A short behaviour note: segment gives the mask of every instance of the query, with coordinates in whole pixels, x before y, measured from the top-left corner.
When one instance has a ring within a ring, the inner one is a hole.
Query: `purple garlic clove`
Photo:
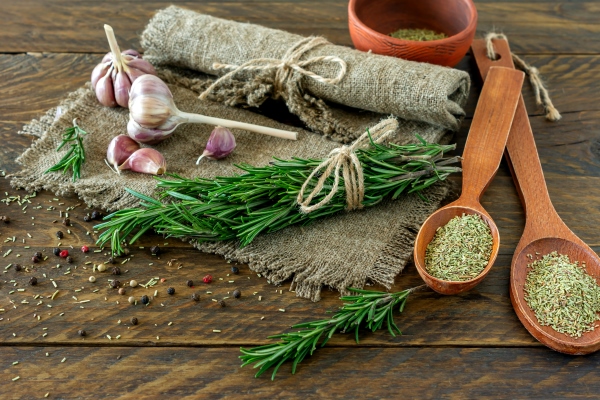
[[[211,159],[220,159],[225,157],[231,153],[235,149],[236,145],[235,137],[234,136],[229,129],[219,126],[217,126],[211,133],[204,151],[198,159],[196,163],[198,165],[203,157]]]
[[[176,123],[172,123],[168,121],[162,125],[156,128],[145,128],[141,126],[130,117],[127,127],[129,137],[137,142],[152,145],[157,144],[170,137],[179,124]]]
[[[115,97],[113,82],[110,71],[102,77],[97,81],[95,88],[95,92],[98,99],[101,104],[105,106],[112,107],[116,107],[117,103]]]
[[[154,149],[150,148],[141,148],[133,153],[119,168],[119,170],[131,170],[135,172],[157,175],[161,175],[166,173],[166,162],[161,153]]]
[[[113,138],[108,147],[107,152],[107,160],[109,164],[113,166],[116,171],[119,171],[119,166],[125,162],[134,152],[140,149],[140,145],[135,141],[128,136],[123,134],[117,136]]]
[[[114,79],[115,100],[119,106],[124,107],[128,106],[129,97],[129,93],[131,86],[130,78],[128,76],[124,71],[119,71]]]

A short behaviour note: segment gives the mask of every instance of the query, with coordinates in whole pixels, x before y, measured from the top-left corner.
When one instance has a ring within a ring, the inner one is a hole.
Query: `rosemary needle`
[[[127,191],[141,200],[140,207],[121,210],[107,216],[95,229],[103,230],[98,240],[100,246],[110,241],[113,254],[123,254],[122,242],[127,241],[132,245],[146,230],[153,229],[167,237],[192,238],[199,242],[210,241],[238,240],[242,246],[249,245],[259,233],[276,231],[295,224],[305,224],[313,220],[343,211],[346,207],[346,196],[343,182],[340,183],[340,189],[327,204],[311,213],[301,213],[297,204],[298,193],[306,179],[323,160],[295,158],[289,160],[276,159],[266,166],[238,165],[245,174],[227,177],[187,179],[173,174],[166,178],[158,178],[158,188],[163,190],[160,201],[129,189]],[[427,143],[419,137],[421,141],[415,144],[399,145],[392,144],[385,146],[371,142],[370,148],[357,150],[356,154],[363,169],[365,193],[363,207],[369,207],[379,203],[386,197],[394,199],[404,193],[418,192],[445,178],[451,173],[460,171],[459,167],[448,165],[459,162],[460,157],[444,157],[445,153],[454,149],[456,145],[443,145]],[[324,190],[313,199],[315,203],[325,197],[333,182],[333,176],[325,181]]]
[[[71,146],[67,152],[59,162],[44,172],[44,173],[61,171],[64,175],[70,167],[73,173],[72,181],[75,181],[80,178],[81,167],[85,160],[85,152],[82,139],[87,133],[77,125],[76,118],[73,121],[73,127],[66,129],[62,136],[62,141],[56,150],[58,153],[65,145],[70,144]]]

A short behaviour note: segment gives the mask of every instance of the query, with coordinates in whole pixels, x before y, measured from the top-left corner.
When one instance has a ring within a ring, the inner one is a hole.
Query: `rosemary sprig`
[[[70,167],[73,173],[73,182],[80,178],[81,167],[85,160],[85,153],[82,138],[87,133],[77,125],[76,118],[73,121],[73,127],[66,129],[62,136],[62,141],[56,150],[58,152],[66,145],[70,143],[71,147],[59,162],[44,172],[44,173],[62,171],[64,175]]]
[[[141,200],[140,207],[121,210],[107,216],[95,229],[103,230],[97,242],[102,246],[110,240],[113,254],[123,254],[122,243],[127,240],[132,244],[149,228],[167,236],[193,238],[200,242],[205,241],[239,240],[242,246],[249,244],[261,232],[273,232],[295,224],[303,224],[344,210],[346,206],[344,183],[340,182],[340,189],[328,204],[311,213],[300,213],[297,204],[297,197],[302,185],[313,170],[322,160],[294,158],[290,160],[276,159],[267,166],[255,167],[248,165],[238,166],[245,174],[227,177],[187,179],[176,175],[158,179],[158,188],[163,189],[161,201],[127,189],[132,194]],[[403,193],[419,192],[461,168],[449,165],[459,161],[459,157],[444,158],[445,153],[454,149],[455,145],[429,144],[424,141],[416,144],[384,146],[371,142],[371,148],[358,150],[356,154],[363,168],[365,189],[364,206],[369,207],[381,202],[386,197],[396,198]],[[331,188],[333,177],[329,177],[325,184],[323,192],[315,197],[314,202],[320,201]]]
[[[324,347],[333,334],[339,331],[345,333],[354,330],[355,341],[359,343],[359,329],[365,328],[375,331],[381,328],[385,323],[390,334],[394,337],[401,332],[395,323],[393,317],[394,310],[398,307],[399,313],[403,311],[409,294],[422,287],[418,287],[394,293],[347,288],[357,295],[340,297],[342,301],[347,301],[332,318],[302,323],[295,325],[290,329],[300,329],[294,332],[280,334],[268,337],[274,339],[280,339],[279,342],[247,349],[241,348],[242,367],[255,362],[254,368],[260,368],[254,377],[258,377],[271,368],[274,368],[271,377],[273,381],[280,366],[287,360],[293,361],[292,366],[292,374],[296,372],[297,365],[308,355],[312,355],[318,347]]]

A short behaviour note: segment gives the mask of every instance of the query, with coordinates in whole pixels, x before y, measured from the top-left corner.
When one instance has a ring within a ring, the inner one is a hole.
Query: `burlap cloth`
[[[344,213],[301,227],[290,227],[276,233],[260,235],[248,246],[240,248],[236,242],[192,243],[201,251],[219,254],[229,259],[249,264],[251,269],[261,274],[275,285],[293,277],[292,286],[298,296],[317,301],[324,285],[343,292],[347,286],[362,287],[370,280],[391,287],[395,277],[410,260],[414,238],[421,224],[449,193],[449,184],[436,184],[423,193],[430,201],[426,203],[416,195],[408,195],[365,210]],[[118,176],[104,164],[107,145],[115,135],[126,132],[128,110],[100,106],[89,84],[70,94],[60,103],[58,116],[55,108],[25,126],[20,133],[40,137],[16,160],[23,168],[12,176],[11,185],[29,190],[49,190],[61,196],[76,193],[87,205],[113,210],[137,205],[137,200],[124,191],[125,186],[149,195],[155,194],[155,182],[152,177],[127,171]],[[234,164],[266,165],[274,156],[285,159],[293,157],[323,158],[340,143],[328,139],[322,134],[290,127],[253,112],[208,100],[199,100],[197,96],[209,86],[212,80],[193,72],[162,68],[159,75],[169,83],[178,107],[183,111],[236,120],[283,129],[298,131],[298,141],[290,141],[235,129],[237,148],[228,158],[217,161],[204,160],[198,167],[194,162],[202,151],[213,127],[206,125],[181,125],[171,138],[155,146],[166,158],[169,171],[188,177],[210,177],[239,173]],[[87,158],[82,168],[82,178],[73,183],[69,174],[44,174],[45,170],[59,161],[63,154],[55,151],[63,132],[75,117],[79,119],[79,125],[89,133],[84,139]],[[396,142],[414,141],[414,134],[419,132],[427,141],[438,142],[446,131],[443,127],[422,122],[401,120]],[[348,110],[340,110],[343,120],[358,129],[356,135],[378,122],[382,115]],[[151,30],[158,17],[154,18],[147,31]],[[458,106],[465,104],[462,98]]]

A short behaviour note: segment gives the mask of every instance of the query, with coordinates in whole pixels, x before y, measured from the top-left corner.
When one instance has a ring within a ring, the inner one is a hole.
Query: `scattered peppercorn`
[[[22,266],[19,264],[13,264],[16,271],[18,272],[22,270]]]
[[[71,256],[67,256],[66,258],[66,262],[70,264],[71,264],[75,261],[74,260]]]
[[[160,255],[161,251],[160,247],[158,246],[152,246],[150,250],[151,254],[156,256],[159,255]]]
[[[120,275],[121,273],[121,271],[119,267],[117,266],[115,267],[113,267],[111,271],[112,275]]]
[[[186,283],[188,287],[193,287],[193,282],[192,280],[188,280]]]
[[[129,284],[131,288],[132,287],[136,287],[138,284],[139,283],[135,280],[131,280]]]
[[[81,251],[84,253],[90,252],[89,251],[89,247],[84,245],[84,246],[81,247]]]
[[[224,300],[220,300],[218,303],[221,307],[225,307],[226,305],[225,301]]]
[[[93,283],[97,280],[96,279],[94,276],[90,276],[88,280],[89,280],[89,282]]]
[[[35,252],[34,255],[36,257],[40,259],[43,258],[43,254],[42,253],[38,251],[39,252]]]
[[[106,271],[107,268],[105,264],[101,264],[97,266],[97,270],[100,272],[102,272]]]
[[[56,256],[59,256],[61,251],[61,249],[57,247],[58,248],[54,248],[53,250],[53,254]]]
[[[112,280],[110,284],[111,287],[114,288],[119,288],[121,284],[120,281],[116,280]]]
[[[130,296],[128,299],[128,301],[130,304],[134,304],[135,302],[135,298],[134,296]]]
[[[130,319],[132,325],[137,325],[138,323],[138,319],[136,317],[132,317],[131,320]]]
[[[172,295],[176,294],[175,293],[175,289],[173,287],[169,287],[167,290],[167,294]]]
[[[208,284],[212,282],[212,277],[211,275],[207,275],[203,278],[203,282]]]
[[[33,256],[31,259],[32,262],[34,263],[38,263],[40,260],[37,256]]]
[[[0,219],[1,220],[5,223],[8,224],[10,222],[10,218],[7,216],[1,216]]]
[[[119,295],[125,295],[126,293],[126,289],[124,288],[120,288],[118,291]]]
[[[36,277],[31,277],[29,281],[29,283],[32,287],[33,286],[37,285],[38,282]]]
[[[91,218],[95,220],[101,219],[102,215],[99,211],[95,210],[91,213]]]
[[[116,261],[115,260],[113,257],[110,257],[108,261],[108,263],[113,264],[115,264]]]
[[[70,219],[68,218],[64,218],[62,222],[64,224],[62,225],[69,226],[70,226]]]
[[[58,231],[56,232],[56,236],[58,239],[62,239],[64,236],[64,235],[62,231]]]
[[[59,254],[59,255],[61,258],[65,258],[69,256],[69,254],[68,250],[61,250]]]
[[[195,292],[191,295],[191,299],[195,301],[199,301],[200,300],[200,296],[196,293]]]
[[[233,266],[232,265],[231,270],[232,273],[237,275],[238,273],[239,275],[239,268],[237,266]]]
[[[89,214],[87,216],[86,214],[83,218],[84,222],[90,222],[91,220],[91,218]]]
[[[233,297],[236,298],[240,298],[241,296],[241,291],[238,289],[237,289],[233,291]]]
[[[83,337],[87,335],[86,331],[81,329],[82,330],[78,330],[79,337],[80,336],[82,336]]]
[[[146,304],[145,305],[149,303],[149,297],[147,295],[143,295],[141,298],[141,299],[142,304]]]

